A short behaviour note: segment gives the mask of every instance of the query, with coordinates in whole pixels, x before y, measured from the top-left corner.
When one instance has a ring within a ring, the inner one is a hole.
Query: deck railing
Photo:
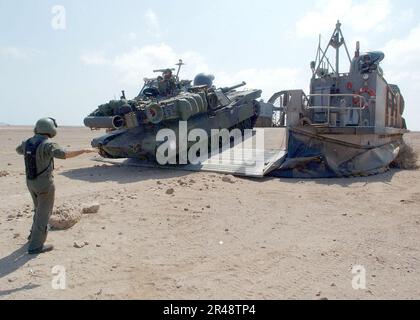
[[[327,114],[327,120],[326,124],[329,125],[331,118],[331,111],[338,110],[336,111],[345,110],[357,110],[359,114],[359,125],[361,118],[361,111],[366,109],[368,106],[365,97],[357,94],[310,94],[306,95],[304,94],[306,100],[308,105],[303,107],[309,110],[326,110]],[[360,107],[352,107],[331,105],[331,98],[337,98],[341,97],[346,98],[351,97],[353,102],[356,98]],[[310,105],[310,97],[327,97],[328,105],[318,106],[314,106]]]

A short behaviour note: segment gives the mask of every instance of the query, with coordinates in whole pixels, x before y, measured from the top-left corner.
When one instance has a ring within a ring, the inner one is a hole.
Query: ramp
[[[162,166],[155,162],[135,159],[106,159],[98,157],[94,159],[96,161],[127,166],[180,170],[197,172],[201,171],[208,172],[213,172],[257,178],[261,178],[268,174],[279,167],[285,159],[287,153],[285,148],[279,147],[277,142],[277,148],[266,148],[262,149],[250,148],[246,148],[247,142],[244,142],[229,148],[218,155],[211,157],[207,160],[199,164],[177,165],[166,165]],[[277,135],[277,131],[275,136],[270,135],[269,139],[283,139],[283,134]]]
[[[255,153],[264,159],[264,162],[251,165],[246,165],[242,159],[234,159],[233,163],[230,159],[223,159],[220,161],[212,161],[212,158],[200,164],[194,165],[190,164],[186,165],[169,165],[163,166],[153,162],[134,159],[106,159],[98,157],[94,158],[95,161],[106,163],[116,164],[126,166],[153,168],[179,170],[198,172],[200,171],[209,172],[214,172],[227,174],[231,174],[237,176],[244,176],[248,177],[261,178],[279,167],[283,161],[286,155],[286,151],[278,150],[248,150],[244,149],[244,153]]]
[[[279,167],[282,162],[287,152],[280,150],[269,150],[247,149],[242,149],[242,154],[235,155],[234,148],[224,152],[218,157],[211,157],[206,161],[198,165],[187,165],[185,170],[198,171],[215,172],[235,175],[238,176],[243,176],[261,178],[273,170]]]

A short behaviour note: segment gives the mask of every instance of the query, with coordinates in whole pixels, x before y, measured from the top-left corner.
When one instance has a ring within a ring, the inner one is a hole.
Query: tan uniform
[[[47,139],[41,143],[37,150],[36,155],[37,173],[43,173],[33,180],[27,179],[27,186],[33,200],[35,212],[31,232],[31,237],[28,250],[36,250],[42,248],[47,238],[47,232],[48,222],[53,210],[55,194],[55,189],[53,172],[54,168],[52,163],[53,158],[65,159],[65,151],[57,144],[48,139]],[[25,151],[25,141],[16,148],[17,153],[23,155]],[[43,171],[47,168],[48,168],[44,173]]]

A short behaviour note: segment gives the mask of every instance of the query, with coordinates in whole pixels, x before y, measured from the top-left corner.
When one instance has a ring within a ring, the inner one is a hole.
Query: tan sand
[[[25,254],[25,243],[31,223],[31,200],[25,185],[23,160],[13,151],[16,145],[32,133],[29,127],[2,127],[0,131],[1,150],[0,155],[0,231],[0,299],[122,299],[388,299],[420,299],[420,171],[390,171],[382,175],[365,178],[304,181],[268,178],[261,180],[237,178],[223,179],[223,175],[105,165],[91,161],[91,155],[65,161],[56,160],[57,205],[79,206],[84,203],[98,202],[101,206],[98,213],[82,216],[81,221],[68,230],[50,232],[48,242],[57,247],[53,252],[32,258]],[[81,128],[61,128],[57,140],[63,147],[89,147],[90,138],[100,133]],[[366,270],[366,290],[353,290],[352,285],[352,267],[361,264]],[[52,289],[52,268],[59,265],[66,269],[66,290]],[[420,134],[409,134],[406,139],[420,152]]]

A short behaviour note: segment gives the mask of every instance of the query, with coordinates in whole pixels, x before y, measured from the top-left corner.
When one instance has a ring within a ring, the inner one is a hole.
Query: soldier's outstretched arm
[[[94,149],[81,149],[83,150],[71,151],[66,151],[64,152],[65,156],[65,159],[68,159],[77,157],[83,154],[90,153],[95,153],[98,151]]]

